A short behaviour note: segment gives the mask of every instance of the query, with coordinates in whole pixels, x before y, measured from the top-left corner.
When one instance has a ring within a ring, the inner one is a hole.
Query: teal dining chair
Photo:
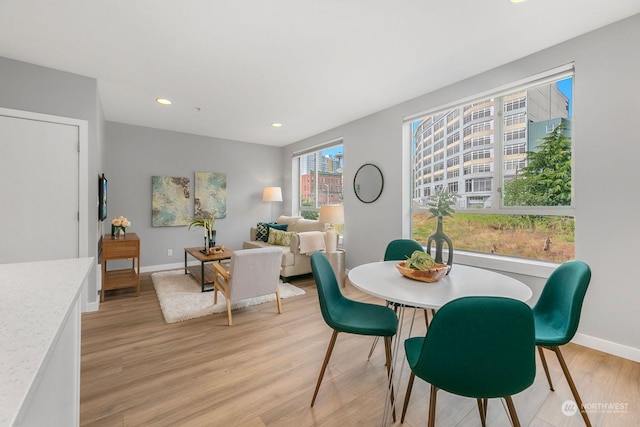
[[[411,239],[397,239],[390,242],[385,249],[384,260],[389,261],[393,260],[404,261],[410,257],[414,251],[419,250],[424,252],[424,248],[416,241]]]
[[[311,403],[311,407],[313,407],[326,369],[339,333],[342,332],[360,335],[379,336],[384,337],[387,375],[390,376],[391,366],[391,337],[396,334],[398,323],[397,317],[392,309],[379,305],[356,301],[346,298],[341,292],[335,275],[327,258],[320,252],[311,254],[311,266],[317,289],[321,312],[324,320],[329,327],[334,330],[321,368]],[[393,404],[393,390],[390,395]]]
[[[431,384],[428,425],[435,426],[437,390],[443,390],[457,395],[476,398],[482,424],[486,425],[487,401],[491,398],[505,398],[510,419],[514,426],[520,425],[511,396],[524,390],[533,383],[535,376],[535,333],[532,309],[521,301],[509,298],[472,296],[456,299],[442,306],[436,313],[425,336],[406,339],[404,344],[406,357],[411,371],[400,422],[404,422],[415,375]]]
[[[588,415],[560,350],[560,346],[567,344],[574,336],[577,330],[584,298],[591,278],[591,269],[585,262],[573,260],[563,263],[553,271],[547,280],[540,296],[533,309],[536,343],[548,383],[551,391],[554,391],[543,349],[552,350],[556,355],[584,421],[587,426],[591,426]]]
[[[384,261],[404,261],[409,258],[410,258],[415,250],[424,252],[424,248],[416,241],[411,239],[395,239],[388,244],[385,250]],[[376,346],[378,341],[378,337],[376,337],[369,352],[368,358],[370,359]],[[428,327],[429,322],[427,309],[424,309],[425,324]],[[387,302],[387,307],[393,305],[395,311],[397,312],[398,304],[388,301]],[[431,309],[432,314],[435,312]]]

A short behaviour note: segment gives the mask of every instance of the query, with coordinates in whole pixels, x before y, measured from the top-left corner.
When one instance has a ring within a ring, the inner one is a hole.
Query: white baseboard
[[[180,268],[184,268],[184,262],[180,262],[178,263],[168,264],[151,266],[141,267],[141,273],[153,272],[158,271],[175,269]],[[189,266],[194,266],[201,265],[199,261],[195,260],[186,264]]]
[[[85,312],[94,312],[99,311],[99,307],[100,303],[98,302],[94,302],[92,303],[88,303]]]
[[[591,336],[579,333],[574,336],[573,343],[620,357],[637,362],[640,362],[640,349],[627,346]]]

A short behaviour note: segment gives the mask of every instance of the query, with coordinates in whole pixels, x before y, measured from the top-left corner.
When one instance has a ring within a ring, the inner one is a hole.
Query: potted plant
[[[205,249],[215,246],[215,232],[214,228],[215,224],[215,218],[211,218],[194,218],[188,226],[189,231],[192,227],[197,228],[204,227],[205,235]]]
[[[426,250],[431,256],[431,245],[435,244],[435,253],[434,262],[443,264],[442,256],[443,244],[447,243],[448,255],[447,265],[452,266],[453,256],[453,247],[451,239],[443,232],[443,218],[446,216],[453,217],[454,209],[458,195],[455,193],[451,193],[445,190],[440,190],[433,196],[429,197],[427,204],[429,211],[431,214],[428,219],[437,218],[436,231],[427,238]]]

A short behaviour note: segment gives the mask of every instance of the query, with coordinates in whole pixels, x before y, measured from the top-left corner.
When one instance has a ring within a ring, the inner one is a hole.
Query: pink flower
[[[132,224],[131,223],[127,218],[123,216],[119,216],[119,217],[114,218],[111,220],[111,224],[117,227],[128,227]]]

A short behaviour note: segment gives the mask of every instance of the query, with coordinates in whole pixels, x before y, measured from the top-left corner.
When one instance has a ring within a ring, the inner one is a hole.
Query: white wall
[[[636,267],[638,252],[636,237],[640,235],[640,226],[635,216],[639,203],[634,190],[640,186],[638,163],[640,156],[640,129],[636,126],[640,105],[640,85],[637,71],[640,67],[640,49],[636,46],[640,36],[640,14],[439,90],[288,146],[283,153],[284,164],[289,168],[292,152],[343,136],[345,160],[345,243],[347,267],[380,259],[388,241],[402,236],[410,219],[406,207],[410,195],[403,192],[403,175],[406,181],[407,166],[401,128],[404,117],[504,85],[549,69],[569,63],[575,62],[574,121],[575,157],[576,257],[588,263],[594,272],[583,310],[577,342],[640,361],[640,325],[637,321],[637,305],[640,300],[640,285]],[[381,199],[371,204],[363,204],[356,199],[352,187],[353,175],[359,166],[368,162],[377,164],[384,172],[385,186]],[[538,294],[541,284],[541,278],[522,276]],[[289,169],[286,173],[288,186],[291,178]]]

